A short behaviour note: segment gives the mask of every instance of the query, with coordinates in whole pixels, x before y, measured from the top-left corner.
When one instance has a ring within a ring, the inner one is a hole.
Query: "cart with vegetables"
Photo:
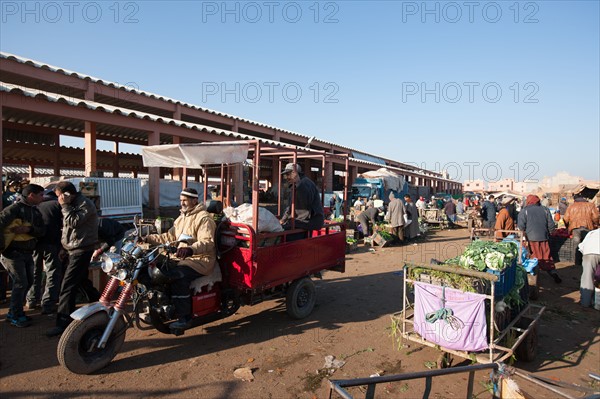
[[[533,259],[528,259],[528,253],[524,232],[519,230],[493,230],[481,228],[472,228],[470,231],[470,237],[471,241],[480,240],[496,240],[496,232],[508,236],[502,240],[515,242],[518,246],[518,255],[517,262],[524,266],[528,273],[527,275],[527,279],[529,287],[529,298],[534,300],[538,298],[539,294],[538,275],[537,260]]]
[[[393,333],[399,341],[405,339],[441,350],[438,367],[450,366],[452,355],[482,363],[502,362],[514,356],[519,360],[532,361],[535,357],[537,342],[537,324],[545,308],[529,303],[528,287],[525,269],[516,261],[519,254],[518,244],[514,242],[494,242],[479,240],[471,243],[460,256],[442,262],[434,261],[430,264],[408,263],[404,265],[403,311],[393,316]]]

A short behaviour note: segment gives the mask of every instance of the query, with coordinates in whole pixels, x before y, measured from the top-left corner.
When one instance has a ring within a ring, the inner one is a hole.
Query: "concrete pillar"
[[[149,183],[148,181],[149,189],[149,209],[157,213],[160,205],[159,200],[160,169],[159,167],[148,167]],[[160,142],[160,135],[159,131],[154,131],[148,133],[148,145],[158,145]]]
[[[54,173],[53,171],[54,176],[60,176],[60,135],[56,133],[55,137],[54,154],[53,165]]]
[[[35,165],[30,163],[28,166],[28,173],[30,181],[34,176],[35,178]]]
[[[85,121],[85,131],[84,135],[85,143],[85,147],[84,151],[85,155],[85,167],[84,176],[92,176],[96,171],[96,124],[93,122]]]

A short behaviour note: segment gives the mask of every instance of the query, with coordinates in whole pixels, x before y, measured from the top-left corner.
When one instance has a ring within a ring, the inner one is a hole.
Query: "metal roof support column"
[[[115,140],[113,147],[113,178],[118,178],[119,176],[119,163],[118,159],[119,151],[119,142]]]
[[[283,183],[281,174],[283,167],[283,163],[281,158],[278,158],[278,165],[277,174],[278,184],[277,188],[278,208],[278,216],[281,217],[282,215],[282,207],[283,197],[282,199],[283,189],[282,185]]]
[[[290,206],[291,224],[291,228],[295,230],[295,213],[296,191],[296,184],[291,184],[291,200],[289,206]],[[297,150],[295,149],[294,148],[292,163],[298,165],[297,154]],[[306,159],[305,165],[307,162],[309,166],[308,170],[310,173],[310,160]],[[296,174],[297,172],[297,167],[296,169]]]
[[[260,174],[259,170],[260,160],[261,159],[260,154],[261,149],[260,146],[260,141],[256,139],[255,146],[255,151],[253,161],[253,167],[252,174],[253,172],[252,185],[252,205],[253,215],[252,226],[257,234],[259,232],[258,228],[259,214],[259,200],[258,196],[259,184],[259,178]]]
[[[97,169],[96,160],[97,160],[96,145],[96,123],[94,122],[85,121],[85,131],[84,135],[85,143],[85,170],[84,172],[85,176],[90,176],[94,175]]]
[[[149,193],[149,208],[158,214],[160,204],[159,197],[160,171],[160,167],[149,167],[148,169],[149,183],[148,181]],[[154,131],[148,133],[148,145],[158,145],[160,142],[160,135],[159,131]]]
[[[230,204],[232,203],[231,200],[231,165],[228,164],[226,167],[226,193],[227,202]]]
[[[350,157],[346,156],[345,161],[344,185],[344,191],[343,204],[344,206],[343,211],[344,221],[346,221],[346,216],[348,215],[349,199],[348,197],[349,193],[350,174],[349,163],[349,158]]]
[[[244,199],[244,172],[243,174],[244,167],[244,163],[240,164],[234,165],[234,171],[233,175],[234,183],[234,194],[233,199],[237,204],[241,204],[245,202]]]
[[[330,173],[327,173],[328,171],[327,165],[324,154],[322,157],[321,168],[321,200],[322,206],[324,206],[325,200],[326,181],[328,180],[328,175],[330,178],[331,174],[330,166],[331,168],[331,163],[329,163],[329,171]]]
[[[34,176],[35,178],[35,165],[32,163],[31,162],[28,166],[29,177],[30,181]]]

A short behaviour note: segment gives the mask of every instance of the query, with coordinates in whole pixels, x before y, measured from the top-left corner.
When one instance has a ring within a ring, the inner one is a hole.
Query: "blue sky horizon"
[[[394,1],[247,1],[31,2],[1,1],[0,6],[0,50],[20,56],[299,133],[432,170],[447,168],[454,180],[512,178],[518,181],[543,178],[562,171],[591,180],[600,180],[600,3],[596,1],[500,1],[496,2]]]

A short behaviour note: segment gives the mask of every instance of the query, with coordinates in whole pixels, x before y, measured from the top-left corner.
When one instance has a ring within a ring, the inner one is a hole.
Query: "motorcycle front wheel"
[[[108,365],[120,350],[125,339],[126,331],[126,324],[124,318],[120,317],[116,323],[112,332],[104,348],[97,348],[97,344],[100,340],[109,320],[108,315],[104,312],[95,313],[85,320],[75,320],[69,325],[62,335],[57,348],[57,356],[60,364],[72,372],[78,374],[89,374],[103,368]]]

